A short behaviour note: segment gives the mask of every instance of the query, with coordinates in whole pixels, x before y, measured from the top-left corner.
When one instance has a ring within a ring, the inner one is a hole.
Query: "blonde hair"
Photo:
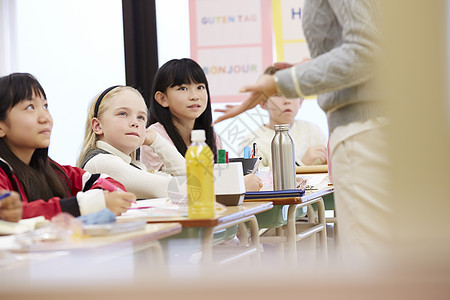
[[[77,166],[80,167],[81,163],[88,152],[92,149],[96,149],[96,143],[98,140],[98,136],[94,132],[92,128],[92,121],[94,117],[94,112],[97,101],[101,94],[100,92],[91,102],[89,108],[85,125],[85,135],[80,154],[77,160]],[[98,108],[97,117],[99,120],[103,114],[109,107],[109,100],[120,93],[127,90],[134,92],[145,102],[140,92],[134,88],[129,86],[118,86],[110,91],[102,98]],[[133,151],[130,156],[134,159],[136,158],[136,151]]]

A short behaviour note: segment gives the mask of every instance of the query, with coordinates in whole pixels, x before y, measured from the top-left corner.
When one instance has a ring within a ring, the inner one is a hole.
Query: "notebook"
[[[283,198],[300,197],[304,195],[306,190],[302,189],[292,189],[288,190],[268,191],[262,191],[246,192],[244,200],[259,199]]]

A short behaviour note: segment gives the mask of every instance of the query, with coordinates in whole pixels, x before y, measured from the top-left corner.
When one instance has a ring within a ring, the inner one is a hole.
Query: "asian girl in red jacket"
[[[0,190],[18,192],[23,205],[22,219],[42,215],[49,219],[60,212],[67,212],[75,216],[83,215],[101,210],[106,207],[118,215],[126,211],[130,204],[137,199],[134,194],[126,192],[124,187],[120,183],[105,175],[97,174],[91,174],[79,168],[60,165],[48,157],[48,150],[53,123],[44,90],[36,79],[28,73],[14,73],[0,78]]]

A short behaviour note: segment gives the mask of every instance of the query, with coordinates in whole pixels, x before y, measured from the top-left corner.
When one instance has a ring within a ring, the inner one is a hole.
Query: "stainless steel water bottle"
[[[271,144],[272,167],[273,177],[273,189],[277,190],[296,189],[296,174],[294,150],[294,142],[289,134],[290,124],[282,124],[280,125],[274,125],[275,134]]]

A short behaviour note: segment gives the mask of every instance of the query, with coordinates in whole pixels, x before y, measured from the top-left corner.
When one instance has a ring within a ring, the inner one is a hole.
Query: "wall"
[[[0,69],[1,76],[14,72],[28,72],[37,77],[46,92],[54,123],[49,153],[52,158],[63,164],[75,164],[84,136],[85,121],[88,104],[95,96],[108,86],[125,83],[122,17],[122,2],[118,0],[80,0],[74,1],[42,0],[38,1],[16,0],[15,15],[8,14],[11,22],[5,25],[4,31],[12,30],[15,34],[11,44],[12,48],[9,64]],[[8,5],[13,5],[15,1],[8,1]]]

